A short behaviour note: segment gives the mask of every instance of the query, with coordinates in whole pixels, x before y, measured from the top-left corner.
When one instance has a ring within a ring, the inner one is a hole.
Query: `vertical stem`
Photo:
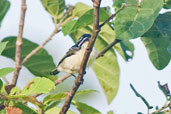
[[[19,73],[21,69],[21,59],[22,45],[23,30],[24,26],[25,14],[27,8],[26,7],[26,0],[22,0],[21,13],[19,25],[19,29],[18,36],[16,42],[16,47],[15,58],[16,66],[15,64],[16,70],[15,68],[14,75],[12,81],[12,85],[16,85],[18,79]]]
[[[99,29],[99,11],[101,0],[93,0],[94,12],[94,21],[93,32],[91,36],[91,38],[89,42],[85,53],[80,67],[79,74],[76,79],[72,88],[69,92],[63,107],[62,108],[60,112],[60,114],[66,114],[66,113],[68,110],[70,106],[72,100],[76,92],[81,84],[82,84],[83,80],[84,73],[88,59],[89,57],[95,42],[98,34],[100,30]]]

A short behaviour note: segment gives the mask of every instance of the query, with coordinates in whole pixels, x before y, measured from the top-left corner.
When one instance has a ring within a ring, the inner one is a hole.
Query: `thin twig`
[[[66,75],[60,78],[54,82],[56,86],[57,85],[59,84],[71,76],[71,74],[66,74]]]
[[[108,45],[105,49],[100,52],[96,58],[97,59],[100,57],[104,56],[105,53],[115,45],[120,42],[122,41],[118,39],[115,39],[112,43]]]
[[[87,62],[93,47],[96,40],[98,34],[100,30],[99,29],[99,11],[101,0],[93,0],[94,12],[94,23],[93,32],[91,36],[91,38],[89,42],[83,58],[82,62],[80,67],[79,74],[76,79],[74,84],[72,88],[69,92],[66,98],[66,100],[63,107],[62,108],[60,112],[60,114],[66,114],[66,113],[68,110],[70,106],[72,99],[74,96],[79,87],[83,81],[83,78]]]
[[[35,54],[49,42],[58,31],[58,27],[55,27],[55,29],[49,37],[44,43],[33,50],[23,59],[22,64],[23,64],[31,57]]]
[[[25,14],[27,8],[26,4],[26,0],[22,0],[21,13],[19,25],[19,29],[18,36],[16,42],[16,50],[15,55],[16,53],[15,58],[16,65],[15,66],[16,68],[14,72],[14,77],[13,75],[12,83],[10,84],[15,85],[16,85],[18,79],[19,73],[21,69],[21,65],[22,67],[21,62],[21,58],[22,44],[23,30],[24,26]]]
[[[126,4],[123,4],[121,8],[116,11],[117,12],[113,14],[106,20],[101,24],[100,25],[99,27],[101,28],[103,26],[111,20],[121,11],[126,7]]]
[[[9,81],[4,77],[1,78],[5,81],[6,84],[9,84]]]
[[[171,103],[170,101],[167,105],[167,102],[164,106],[152,113],[150,114],[157,114],[163,110],[167,108],[171,107]]]

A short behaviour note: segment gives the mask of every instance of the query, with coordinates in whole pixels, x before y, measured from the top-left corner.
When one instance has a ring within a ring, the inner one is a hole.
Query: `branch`
[[[100,30],[99,27],[99,11],[101,0],[93,0],[94,12],[94,23],[93,32],[91,36],[91,38],[89,42],[83,58],[82,62],[80,67],[79,74],[76,79],[74,84],[72,88],[68,94],[68,95],[65,102],[63,107],[62,108],[60,112],[60,114],[66,114],[66,113],[68,110],[70,106],[72,99],[74,96],[79,87],[83,81],[83,78],[85,70],[87,63],[89,57],[95,42],[98,34]]]
[[[169,103],[167,105],[167,103],[162,107],[154,112],[150,114],[157,114],[163,110],[167,108],[171,107],[171,102]]]
[[[105,53],[115,45],[120,42],[122,41],[118,39],[115,39],[112,43],[107,46],[104,50],[100,52],[96,58],[97,59],[100,57],[104,56]]]
[[[31,57],[35,54],[42,48],[52,39],[55,34],[61,31],[60,29],[58,32],[58,27],[55,27],[55,29],[52,33],[47,40],[46,39],[44,43],[33,50],[23,59],[22,64],[23,64]]]
[[[18,79],[19,73],[21,69],[21,53],[22,49],[20,48],[22,48],[22,44],[23,30],[24,26],[25,14],[27,8],[26,4],[26,0],[22,0],[21,13],[19,25],[19,30],[17,39],[16,44],[16,50],[15,55],[16,53],[15,57],[16,65],[15,64],[16,70],[15,68],[14,75],[12,81],[11,85],[12,83],[12,85],[16,85]]]
[[[96,58],[97,59],[100,57],[104,56],[105,53],[111,48],[118,43],[122,41],[118,39],[115,39],[112,43],[107,46],[104,50],[100,52]],[[102,27],[115,17],[116,15],[126,7],[126,4],[122,4],[122,6],[119,10],[115,11],[117,12],[113,14],[106,20],[101,24],[100,25],[99,27],[101,28]]]
[[[9,84],[9,81],[4,77],[1,78],[5,81],[6,84]]]
[[[66,74],[66,75],[60,78],[54,82],[55,84],[55,86],[59,84],[71,76],[71,74]]]
[[[126,7],[126,4],[122,4],[122,6],[118,11],[117,9],[116,13],[112,14],[108,19],[101,24],[100,25],[99,27],[101,28],[103,26],[111,20],[121,11]]]

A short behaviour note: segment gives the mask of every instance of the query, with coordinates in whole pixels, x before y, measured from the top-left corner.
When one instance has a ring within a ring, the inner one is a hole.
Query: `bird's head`
[[[83,34],[79,39],[76,44],[79,48],[80,47],[86,42],[90,40],[89,39],[91,38],[91,35],[90,34]]]

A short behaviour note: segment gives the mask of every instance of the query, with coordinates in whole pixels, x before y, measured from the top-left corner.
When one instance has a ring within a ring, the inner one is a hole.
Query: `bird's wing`
[[[65,55],[60,61],[58,64],[58,67],[63,61],[63,60],[70,56],[75,54],[75,52],[76,52],[81,49],[78,47],[71,47],[67,53]]]

